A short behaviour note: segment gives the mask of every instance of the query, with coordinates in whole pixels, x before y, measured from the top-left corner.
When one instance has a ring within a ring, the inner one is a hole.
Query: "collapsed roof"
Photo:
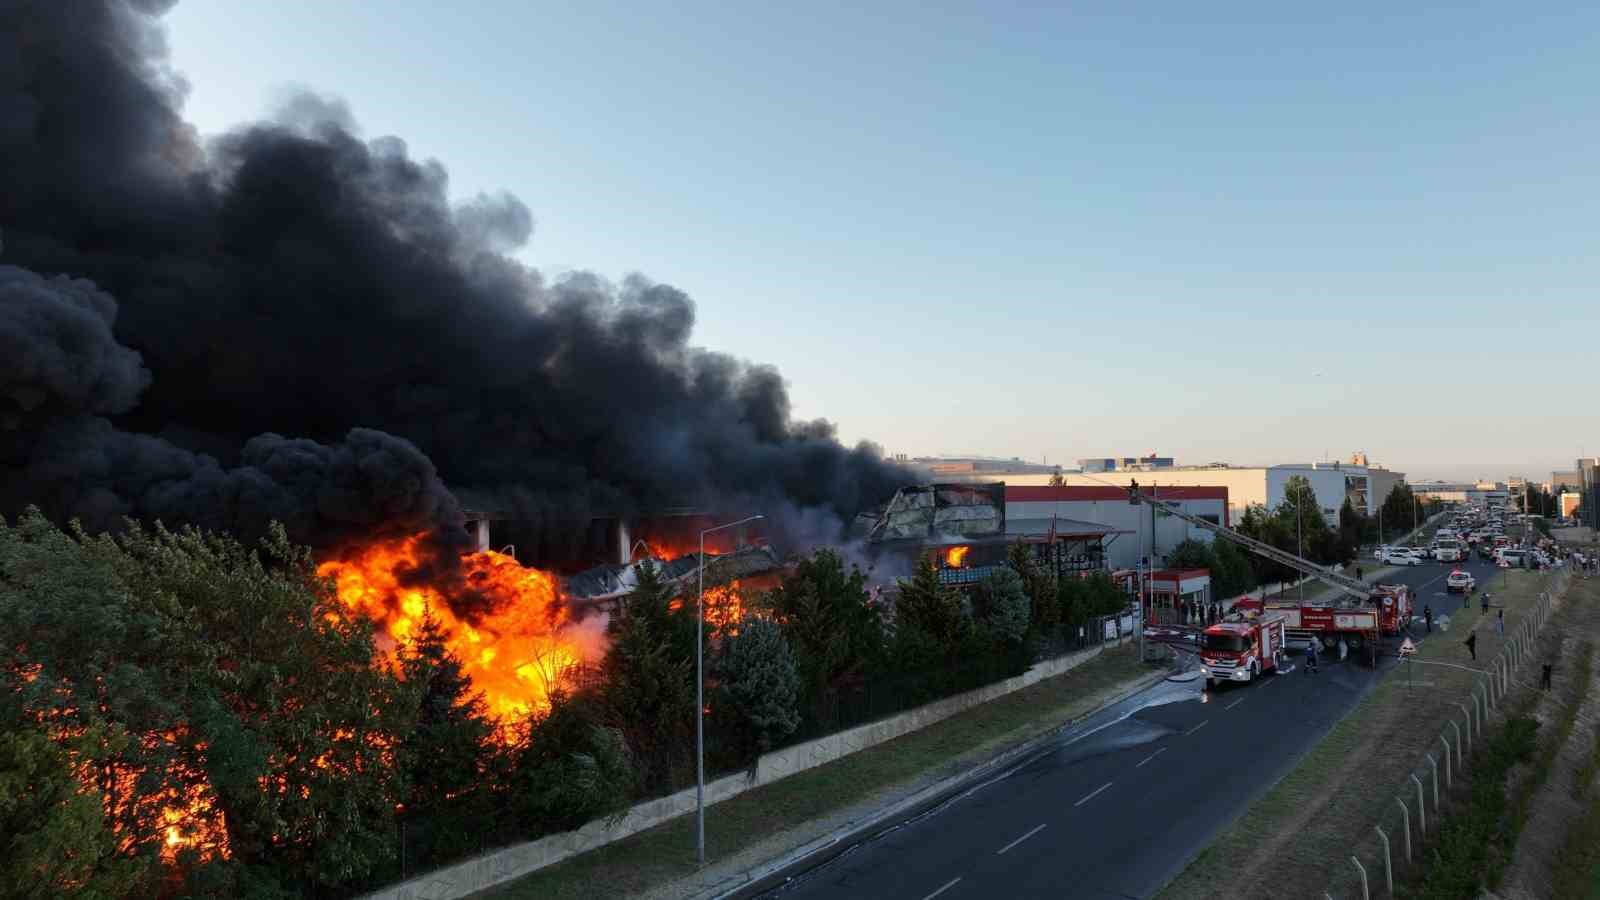
[[[624,565],[610,565],[593,568],[569,577],[565,583],[565,593],[570,599],[580,602],[594,602],[616,599],[632,593],[637,589],[640,567],[647,561],[655,565],[660,581],[678,587],[686,587],[697,580],[700,564],[699,553],[692,553],[670,560],[661,560],[649,557]],[[707,584],[716,584],[775,571],[782,567],[782,563],[771,547],[753,546],[722,554],[707,554],[705,573]]]
[[[901,488],[889,502],[876,511],[858,516],[852,530],[854,534],[870,543],[898,541],[916,541],[920,543],[964,543],[976,538],[1004,538],[1006,532],[1004,483],[996,482],[987,484],[936,484]]]

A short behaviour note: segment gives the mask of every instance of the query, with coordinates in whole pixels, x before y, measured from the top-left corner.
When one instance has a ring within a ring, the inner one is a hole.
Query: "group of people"
[[[1207,627],[1216,623],[1221,620],[1225,613],[1221,602],[1192,602],[1185,599],[1180,599],[1178,606],[1181,623]]]

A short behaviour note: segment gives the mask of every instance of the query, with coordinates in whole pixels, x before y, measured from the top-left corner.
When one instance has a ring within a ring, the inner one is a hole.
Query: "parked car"
[[[1383,560],[1390,565],[1409,566],[1422,566],[1422,558],[1414,554],[1408,548],[1393,548]]]
[[[1458,569],[1451,572],[1446,579],[1447,592],[1470,593],[1475,587],[1475,578],[1469,573]]]

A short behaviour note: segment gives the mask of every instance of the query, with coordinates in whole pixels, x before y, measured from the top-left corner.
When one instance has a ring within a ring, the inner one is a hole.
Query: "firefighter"
[[[1318,641],[1314,636],[1308,647],[1306,660],[1307,674],[1318,673]]]
[[[1431,605],[1425,605],[1424,612],[1424,616],[1427,633],[1431,633],[1433,621],[1433,612],[1431,609]]]
[[[1551,689],[1553,667],[1553,663],[1542,663],[1541,689],[1547,691]]]
[[[1472,660],[1476,661],[1476,635],[1475,632],[1470,634],[1464,643],[1471,655]]]

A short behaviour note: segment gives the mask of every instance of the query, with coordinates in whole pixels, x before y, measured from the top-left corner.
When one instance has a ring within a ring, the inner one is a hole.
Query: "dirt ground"
[[[1330,889],[1334,896],[1360,896],[1359,885],[1345,886],[1356,877],[1348,859],[1353,851],[1367,863],[1369,883],[1383,884],[1379,844],[1373,826],[1382,825],[1392,841],[1395,855],[1401,854],[1402,818],[1396,796],[1415,797],[1410,775],[1416,773],[1431,788],[1431,768],[1424,754],[1442,755],[1439,733],[1453,734],[1448,720],[1463,718],[1459,703],[1466,700],[1480,672],[1466,667],[1460,644],[1470,629],[1478,634],[1478,666],[1494,659],[1503,645],[1490,618],[1483,619],[1476,604],[1454,616],[1446,639],[1420,643],[1410,689],[1405,671],[1395,670],[1288,774],[1161,892],[1163,900],[1218,900],[1244,897],[1317,896]],[[1550,580],[1537,572],[1515,572],[1508,590],[1495,590],[1495,600],[1506,605],[1507,632],[1513,632]],[[1537,679],[1538,671],[1530,666],[1517,674],[1522,680]]]

